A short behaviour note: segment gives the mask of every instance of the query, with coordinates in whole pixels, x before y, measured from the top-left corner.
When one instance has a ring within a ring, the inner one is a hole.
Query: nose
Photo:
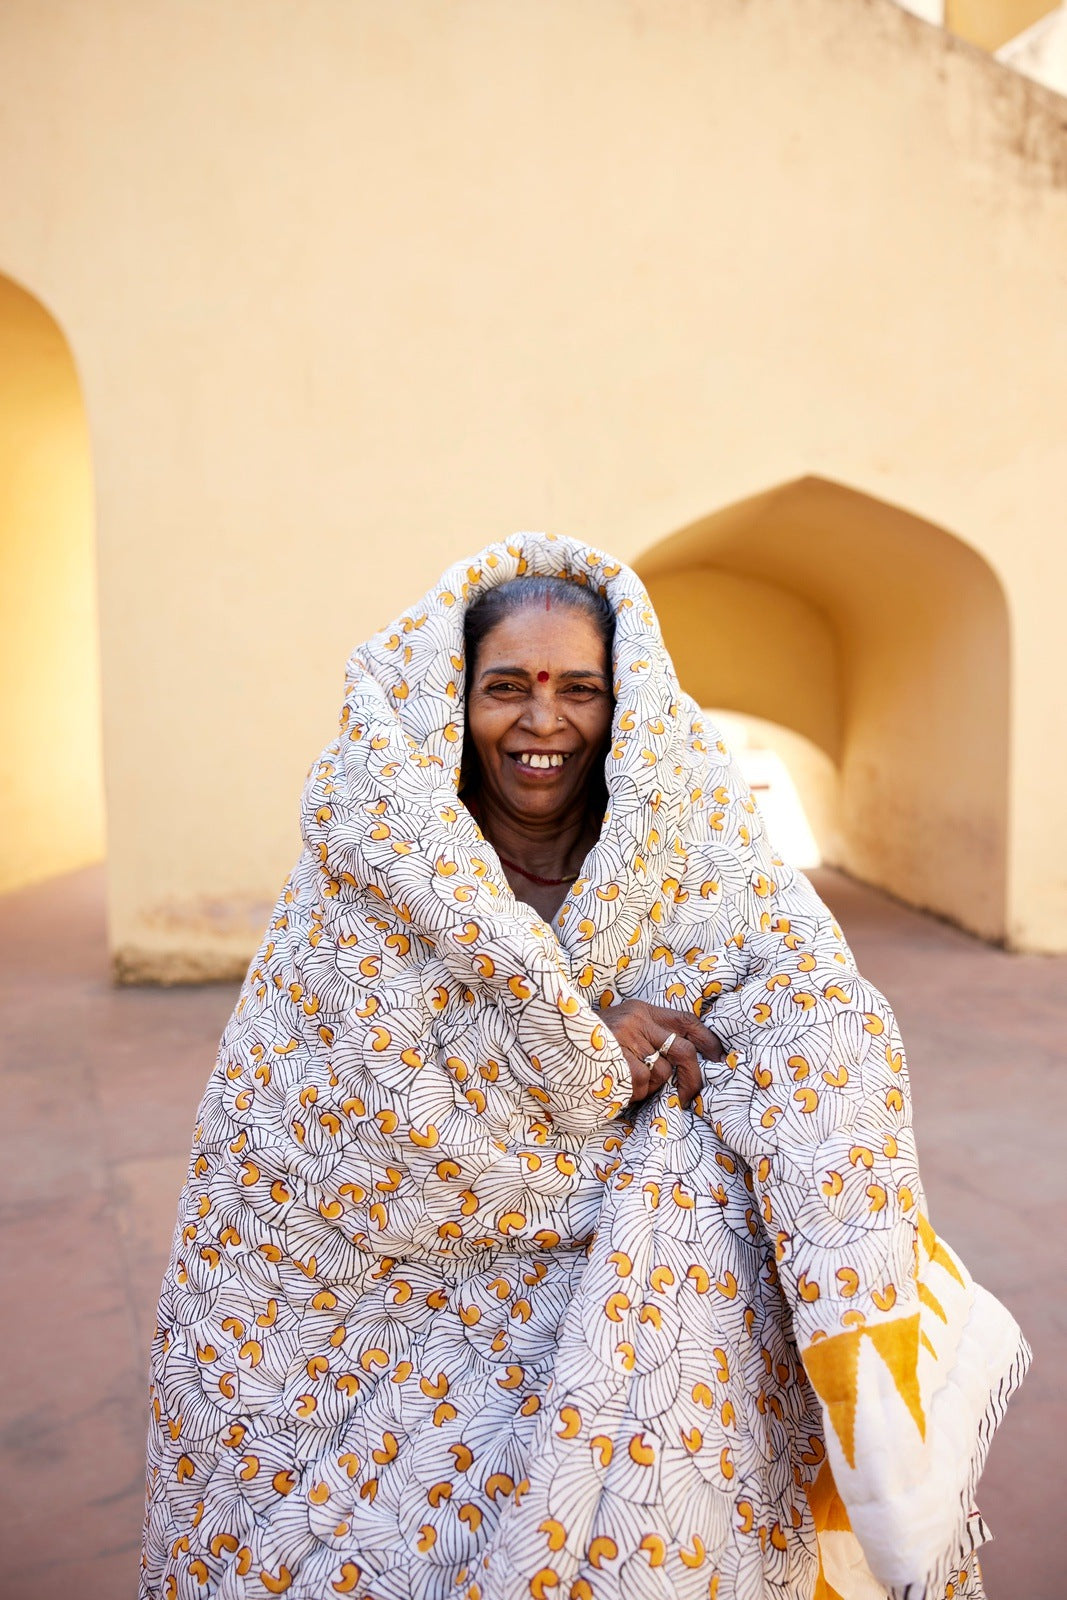
[[[540,738],[548,738],[556,732],[559,725],[559,719],[554,707],[554,697],[547,691],[535,693],[530,697],[522,719],[522,725],[532,734]]]

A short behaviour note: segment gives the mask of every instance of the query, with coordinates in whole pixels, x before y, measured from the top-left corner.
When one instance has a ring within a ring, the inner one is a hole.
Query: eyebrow
[[[483,669],[479,674],[479,679],[493,675],[507,675],[529,679],[531,675],[528,669],[515,665],[493,665]],[[603,670],[591,668],[570,669],[556,675],[561,679],[596,678],[604,682],[608,682],[608,676]]]

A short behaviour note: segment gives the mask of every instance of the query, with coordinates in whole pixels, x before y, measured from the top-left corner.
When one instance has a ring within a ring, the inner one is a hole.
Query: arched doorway
[[[1005,936],[1009,755],[1009,627],[1006,600],[995,573],[975,550],[944,530],[891,505],[823,479],[807,476],[730,506],[662,540],[639,563],[685,688],[702,703],[762,718],[803,735],[834,761],[840,774],[840,809],[835,843],[827,858],[861,879],[996,941]]]
[[[101,859],[104,845],[99,677],[90,449],[86,419],[73,358],[60,328],[39,301],[11,280],[0,275],[0,683],[0,893]]]
[[[724,736],[747,779],[777,849],[794,865],[805,869],[840,860],[840,774],[836,763],[813,741],[792,728],[727,708],[714,706],[702,708]]]

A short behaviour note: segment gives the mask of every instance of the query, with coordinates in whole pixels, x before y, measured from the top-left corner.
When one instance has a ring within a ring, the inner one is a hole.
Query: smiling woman
[[[680,687],[641,580],[609,555],[573,541],[523,533],[450,570],[422,601],[352,655],[340,729],[313,765],[303,799],[304,852],[283,889],[226,1031],[200,1110],[155,1339],[142,1600],[258,1600],[264,1593],[397,1600],[729,1600],[981,1596],[973,1492],[992,1431],[1028,1360],[1018,1328],[936,1235],[924,1212],[901,1041],[889,1005],[858,973],[841,932],[808,883],[776,854],[726,744]]]
[[[560,579],[517,579],[490,592],[468,610],[465,626],[468,683],[466,756],[460,793],[496,846],[515,893],[551,920],[599,832],[606,796],[603,774],[614,704],[611,682],[612,615],[601,596]]]

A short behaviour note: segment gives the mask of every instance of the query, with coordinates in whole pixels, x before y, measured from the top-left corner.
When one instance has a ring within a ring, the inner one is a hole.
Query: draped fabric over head
[[[717,734],[680,689],[641,581],[602,553],[570,540],[523,533],[450,570],[422,602],[352,655],[340,731],[312,768],[303,799],[304,848],[244,983],[201,1106],[154,1343],[143,1597],[373,1596],[373,1600],[737,1600],[981,1594],[973,1547],[985,1536],[971,1498],[992,1431],[1028,1359],[1017,1326],[933,1232],[923,1210],[902,1044],[886,1000],[860,977],[839,929],[806,881],[773,854],[747,787]],[[615,614],[615,708],[603,829],[552,928],[512,895],[498,859],[456,794],[463,739],[465,606],[489,587],[525,573],[556,575],[604,592]],[[628,996],[701,1014],[727,1048],[691,1111],[667,1088],[631,1114],[629,1070],[600,1010]]]

